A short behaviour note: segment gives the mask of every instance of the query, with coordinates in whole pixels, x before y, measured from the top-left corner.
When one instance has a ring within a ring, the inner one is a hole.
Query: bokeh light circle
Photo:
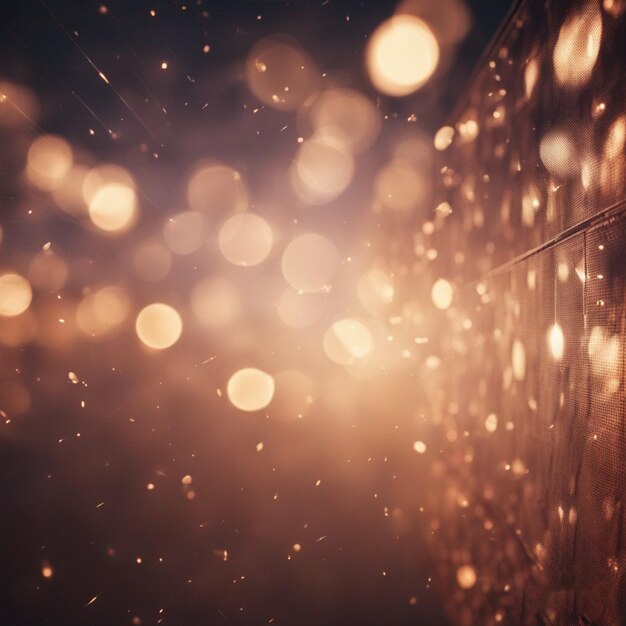
[[[158,350],[169,348],[177,342],[181,335],[183,327],[181,318],[177,311],[172,307],[163,303],[153,303],[143,308],[137,317],[135,326],[138,337],[146,346]]]
[[[260,410],[268,406],[272,400],[275,390],[275,384],[272,376],[256,368],[244,368],[234,373],[229,380],[227,384],[227,394],[230,401],[235,407],[243,411],[252,412]]]

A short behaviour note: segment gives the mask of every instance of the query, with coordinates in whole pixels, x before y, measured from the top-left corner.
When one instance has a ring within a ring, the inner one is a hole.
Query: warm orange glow
[[[425,84],[435,71],[439,60],[439,46],[429,26],[422,20],[414,16],[405,14],[392,17],[377,28],[370,39],[366,55],[366,65],[373,84],[380,92],[393,96],[405,96],[415,91]]]
[[[64,139],[51,135],[44,135],[34,140],[28,152],[26,173],[31,182],[42,191],[51,191],[59,187],[72,167],[73,159],[72,151],[69,145]]]
[[[241,213],[233,216],[226,221],[219,232],[219,246],[222,253],[227,260],[234,264],[246,267],[260,264],[268,257],[272,249],[273,239],[272,231],[268,223],[261,216],[251,213]]]
[[[431,291],[431,295],[433,302],[438,309],[445,310],[449,308],[452,303],[454,293],[452,285],[446,279],[438,279],[433,285]]]
[[[585,84],[590,78],[599,53],[602,36],[602,16],[597,2],[588,2],[584,13],[573,12],[566,20],[561,27],[553,53],[553,62],[556,79],[561,85],[577,88]]]
[[[187,189],[187,198],[192,209],[203,212],[210,216],[246,211],[249,203],[247,189],[239,172],[229,166],[220,164],[205,164],[196,168],[189,179]]]
[[[0,274],[0,316],[10,317],[19,315],[25,311],[29,307],[32,297],[32,291],[29,282],[23,277],[18,274],[12,273]]]
[[[161,303],[154,303],[143,308],[137,317],[135,326],[138,337],[146,346],[158,350],[169,348],[177,342],[181,335],[183,327],[181,317],[175,309],[168,305]]]
[[[227,386],[228,398],[235,407],[243,411],[251,412],[260,410],[268,406],[274,396],[275,386],[274,379],[268,374],[256,368],[245,368],[236,372],[229,380]]]
[[[339,264],[339,255],[334,245],[326,238],[318,234],[309,233],[298,236],[290,242],[283,253],[281,267],[284,278],[296,290],[307,293],[313,292],[328,291]]]
[[[129,230],[134,224],[137,218],[137,203],[135,191],[132,187],[119,183],[108,183],[98,189],[91,200],[89,206],[89,216],[94,225],[104,231],[111,233],[120,233]]]
[[[351,365],[364,358],[369,355],[373,348],[373,338],[371,333],[367,326],[358,320],[352,319],[344,319],[336,322],[329,328],[324,337],[324,350],[329,359],[341,365]]]

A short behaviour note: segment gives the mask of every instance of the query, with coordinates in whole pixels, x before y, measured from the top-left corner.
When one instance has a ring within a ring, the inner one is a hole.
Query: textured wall
[[[626,432],[624,421],[624,361],[626,262],[625,176],[626,102],[625,57],[626,3],[619,0],[546,3],[530,0],[519,4],[477,71],[452,123],[455,138],[440,154],[440,202],[449,202],[436,234],[439,268],[456,282],[455,315],[448,317],[452,330],[445,341],[441,389],[429,393],[443,461],[433,464],[429,503],[428,531],[445,597],[452,598],[448,608],[459,624],[626,624],[625,546]]]

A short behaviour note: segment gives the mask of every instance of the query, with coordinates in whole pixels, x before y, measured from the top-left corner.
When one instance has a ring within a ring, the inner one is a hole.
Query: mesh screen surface
[[[434,464],[427,532],[439,565],[439,578],[453,618],[458,624],[625,624],[624,496],[626,485],[624,406],[625,245],[626,225],[623,212],[626,123],[624,66],[625,2],[521,2],[476,74],[452,124],[456,134],[440,160],[440,201],[449,203],[452,211],[436,234],[439,250],[450,251],[438,263],[458,284],[456,317],[470,320],[447,341],[442,393],[430,392],[443,462]]]

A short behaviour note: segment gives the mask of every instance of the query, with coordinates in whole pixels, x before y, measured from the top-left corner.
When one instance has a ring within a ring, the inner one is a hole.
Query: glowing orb
[[[329,359],[341,365],[351,365],[368,356],[373,348],[373,337],[366,325],[359,321],[354,319],[344,319],[336,322],[329,328],[325,335],[323,344],[325,352]]]
[[[89,216],[94,225],[104,231],[111,233],[118,233],[126,231],[132,227],[137,217],[137,203],[135,190],[130,186],[120,183],[109,183],[100,187],[95,193],[89,204]]]
[[[168,218],[163,228],[163,235],[166,242],[171,251],[177,254],[184,255],[191,254],[200,248],[204,244],[207,227],[207,221],[204,215],[198,212],[192,211],[188,211],[179,213]]]
[[[330,287],[330,283],[337,269],[339,262],[339,255],[333,243],[319,234],[308,233],[299,236],[290,242],[283,253],[281,266],[283,275],[287,282],[298,291],[311,292],[327,291]]]
[[[177,342],[181,335],[183,327],[181,317],[175,309],[168,305],[161,303],[155,303],[149,305],[142,309],[137,317],[135,326],[138,337],[146,346],[158,350],[169,348]]]
[[[470,565],[465,565],[458,568],[456,573],[457,581],[460,587],[464,589],[470,589],[476,584],[477,578],[476,572],[474,568]]]
[[[252,213],[241,213],[233,216],[226,221],[220,230],[219,237],[219,246],[222,253],[227,260],[236,265],[247,267],[259,264],[265,260],[270,254],[273,242],[273,235],[269,224],[261,217]]]
[[[371,37],[366,53],[366,63],[372,83],[382,93],[393,96],[405,96],[415,91],[425,84],[435,71],[439,60],[439,45],[429,26],[419,18],[405,14],[392,17],[379,26]]]
[[[555,324],[550,329],[548,335],[548,341],[551,353],[554,359],[558,361],[562,359],[564,353],[565,343],[563,332],[559,324]]]
[[[227,384],[227,392],[230,402],[237,408],[243,411],[253,412],[267,407],[272,400],[275,390],[275,386],[274,379],[268,374],[256,368],[244,368],[232,375]]]
[[[28,281],[20,275],[13,273],[7,273],[0,276],[0,316],[12,317],[23,313],[30,305],[32,298],[32,290]]]
[[[72,150],[66,141],[58,137],[50,135],[44,135],[34,140],[28,152],[26,172],[29,179],[35,186],[44,191],[51,191],[59,187],[72,167],[73,159]]]
[[[585,84],[591,76],[599,53],[602,35],[602,17],[597,1],[588,2],[587,9],[583,12],[573,12],[561,27],[557,41],[553,51],[553,64],[557,82],[565,86],[577,88]]]
[[[445,310],[449,308],[453,299],[453,289],[451,284],[446,279],[439,279],[432,285],[431,294],[432,300],[436,307],[441,310]]]

